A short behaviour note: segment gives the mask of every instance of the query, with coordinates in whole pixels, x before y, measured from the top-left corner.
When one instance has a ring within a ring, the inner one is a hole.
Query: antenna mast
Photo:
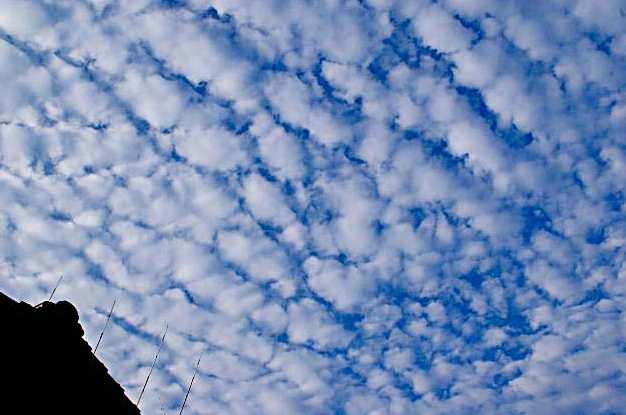
[[[168,325],[162,337],[160,344],[153,362],[145,382],[144,384],[136,405],[138,407],[147,385],[156,363],[160,352],[162,348],[164,341],[166,335],[169,327],[169,325]]]
[[[49,300],[48,298],[49,303],[52,299],[58,287],[63,279],[63,275],[61,275],[61,276],[57,282],[53,290],[50,295]]]
[[[108,315],[105,325],[100,335],[96,346],[93,353],[95,355],[96,352],[99,346],[110,320],[112,315],[112,313],[116,303],[116,301],[115,299]]]
[[[194,381],[199,368],[199,365],[205,349],[206,347],[206,343],[204,343],[201,353],[198,359],[194,373],[189,386],[182,405],[180,410],[179,415],[182,415],[184,408],[191,390]]]
[[[159,395],[159,400],[161,412],[164,414],[162,415],[167,415],[164,409],[161,397],[161,395]]]

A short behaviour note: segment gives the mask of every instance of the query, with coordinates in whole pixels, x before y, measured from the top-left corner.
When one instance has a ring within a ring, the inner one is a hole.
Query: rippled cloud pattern
[[[0,289],[13,297],[36,303],[46,298],[61,274],[65,277],[55,296],[76,303],[90,343],[95,344],[114,299],[117,307],[98,353],[134,400],[139,394],[166,324],[171,328],[141,406],[146,414],[177,413],[204,342],[205,351],[185,415],[225,414],[450,415],[459,414],[620,415],[626,403],[626,0],[293,0],[0,0]]]

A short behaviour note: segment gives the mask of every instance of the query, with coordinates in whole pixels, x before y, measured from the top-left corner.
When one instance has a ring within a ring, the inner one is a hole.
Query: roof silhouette
[[[46,301],[34,307],[24,302],[17,302],[0,292],[0,317],[1,321],[0,354],[3,401],[0,405],[0,412],[10,414],[140,415],[140,411],[125,394],[123,389],[110,375],[107,369],[94,355],[91,348],[83,338],[84,333],[79,321],[79,316],[75,307],[67,301],[52,302]]]

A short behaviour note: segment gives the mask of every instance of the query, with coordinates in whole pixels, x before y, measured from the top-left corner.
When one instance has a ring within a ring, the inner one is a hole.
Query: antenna
[[[163,407],[162,398],[161,400],[161,396],[160,394],[158,398],[159,400],[161,412],[164,414],[162,415],[167,415]]]
[[[100,335],[96,346],[93,353],[95,355],[96,352],[103,337],[105,331],[108,325],[112,315],[112,313],[116,303],[116,301],[115,299],[108,315],[105,325]]]
[[[58,287],[63,279],[63,275],[61,275],[61,276],[57,282],[53,290],[50,295],[49,300],[48,298],[49,303],[52,299]]]
[[[189,386],[183,402],[182,406],[180,410],[179,415],[182,415],[184,408],[191,390],[194,381],[199,368],[199,365],[205,349],[206,347],[206,342],[205,342],[202,349],[201,353],[198,359],[194,373]]]
[[[147,385],[156,363],[160,352],[164,342],[165,337],[167,333],[169,326],[170,325],[168,325],[162,337],[160,344],[153,362],[145,382],[144,384],[136,405],[138,407]]]

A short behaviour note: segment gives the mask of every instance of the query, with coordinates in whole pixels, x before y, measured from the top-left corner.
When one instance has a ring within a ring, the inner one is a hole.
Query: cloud
[[[48,296],[60,273],[66,276],[55,297],[76,303],[89,341],[97,339],[112,301],[117,300],[115,314],[98,353],[132,398],[138,396],[165,325],[170,324],[166,345],[141,406],[145,413],[177,412],[202,347],[206,353],[185,411],[189,414],[465,414],[469,413],[618,414],[626,404],[624,288],[625,197],[626,37],[623,0],[498,2],[490,0],[446,0],[435,3],[386,0],[348,1],[66,1],[4,0],[0,20],[0,290],[35,304]]]
[[[444,53],[454,52],[468,47],[473,37],[472,32],[463,27],[460,22],[456,20],[449,14],[441,8],[435,5],[429,5],[419,11],[413,22],[416,32],[423,40],[426,45]]]

